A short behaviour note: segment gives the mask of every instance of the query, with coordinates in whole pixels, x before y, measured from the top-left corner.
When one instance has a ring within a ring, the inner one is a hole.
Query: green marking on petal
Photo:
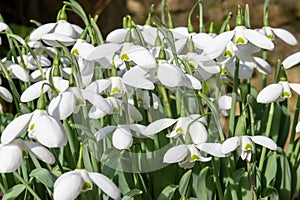
[[[137,101],[137,102],[142,104],[144,102],[142,98],[138,98]]]
[[[286,91],[285,90],[282,94],[282,97],[285,98],[289,98],[290,97],[290,93]]]
[[[35,124],[33,123],[32,123],[29,128],[29,129],[31,132],[34,128]]]
[[[176,133],[183,133],[183,131],[182,127],[180,127],[176,129]]]
[[[226,50],[224,54],[225,57],[232,57],[233,55],[231,51],[227,50]]]
[[[79,53],[78,49],[74,49],[72,52],[73,54],[78,55],[79,55]]]
[[[84,103],[83,99],[78,98],[76,101],[76,105],[83,105]]]
[[[28,158],[28,152],[27,152],[24,150],[22,150],[22,158]]]
[[[192,63],[189,62],[189,66],[194,69],[197,67]]]
[[[116,87],[114,87],[113,89],[112,87],[111,94],[117,94],[121,92],[120,88]]]
[[[122,60],[130,61],[130,59],[128,55],[127,54],[123,54],[121,57]]]
[[[85,182],[82,186],[82,190],[87,190],[92,189],[92,184],[91,186],[90,182]]]
[[[272,40],[273,39],[273,35],[272,34],[268,34],[267,37]]]
[[[251,152],[252,148],[252,145],[248,143],[248,144],[245,145],[244,150],[245,151],[249,151],[250,150]]]
[[[245,44],[246,43],[244,39],[241,37],[240,37],[236,39],[235,43],[238,44]]]
[[[195,161],[199,160],[199,156],[195,154],[194,153],[191,157],[191,161]]]
[[[221,74],[227,74],[227,70],[225,68],[221,68]]]

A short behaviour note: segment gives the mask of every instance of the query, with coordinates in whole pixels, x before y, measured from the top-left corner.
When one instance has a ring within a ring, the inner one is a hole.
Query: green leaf
[[[240,179],[240,185],[239,183],[241,190],[241,194],[242,198],[240,199],[247,200],[251,200],[252,198],[251,183],[250,178],[248,174],[248,172],[244,172]]]
[[[276,152],[272,152],[270,151],[265,161],[264,162],[264,166],[262,174],[263,174],[266,180],[265,188],[273,185],[270,185],[276,177],[277,171],[277,159],[276,161],[277,156]]]
[[[133,197],[140,195],[144,192],[143,191],[136,189],[134,189],[126,193],[122,199],[122,200],[126,200],[135,199]]]
[[[178,187],[178,185],[171,184],[173,185],[169,185],[163,189],[163,190],[158,197],[157,200],[169,200],[173,199],[174,194],[176,191]]]
[[[282,152],[277,156],[277,165],[278,167],[276,176],[279,181],[276,182],[276,188],[278,191],[279,195],[279,199],[289,199],[291,198],[292,180],[290,166],[287,158],[285,154],[281,148],[278,148],[278,152]]]
[[[210,199],[209,195],[211,190],[212,191],[213,191],[215,187],[215,185],[208,187],[207,182],[207,178],[208,180],[210,173],[211,175],[210,170],[211,169],[208,165],[201,170],[199,174],[197,174],[193,173],[193,179],[192,177],[193,185],[193,189],[195,194],[198,199]]]
[[[277,200],[279,199],[278,192],[276,189],[277,188],[270,187],[269,188],[265,188],[262,193],[260,197],[260,199],[265,200],[271,199],[272,200]]]
[[[13,200],[17,198],[25,189],[26,188],[23,184],[19,184],[17,185],[16,185],[10,188],[4,195],[2,199],[3,200]]]
[[[189,195],[191,188],[191,184],[192,170],[187,171],[185,174],[184,174],[180,180],[179,185],[179,192],[182,198],[183,197],[187,197]]]
[[[55,180],[56,180],[56,178],[49,170],[42,168],[36,168],[38,169],[34,169],[30,174],[30,176],[35,178],[44,185],[48,188],[53,188]]]

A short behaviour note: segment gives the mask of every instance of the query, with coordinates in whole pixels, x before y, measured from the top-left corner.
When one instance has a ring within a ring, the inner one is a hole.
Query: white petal
[[[300,131],[300,120],[297,124],[296,128],[296,132],[299,133]]]
[[[154,86],[153,82],[150,81],[145,78],[148,72],[147,72],[140,67],[139,66],[135,66],[125,73],[122,78],[124,83],[133,87],[143,89],[149,90],[153,90],[155,86]]]
[[[37,40],[41,39],[42,36],[48,33],[52,30],[53,30],[56,25],[56,23],[48,23],[40,26],[32,32],[30,36],[30,40]]]
[[[128,30],[124,29],[118,29],[114,30],[108,34],[106,38],[106,42],[119,43],[121,43],[125,41],[126,33],[127,35]]]
[[[93,49],[87,57],[87,60],[96,60],[104,57],[110,55],[114,54],[121,49],[121,45],[113,43],[107,43],[98,46]]]
[[[182,86],[183,81],[182,74],[183,76],[183,72],[178,69],[178,67],[170,64],[159,64],[158,71],[157,69],[157,74],[158,78],[162,84],[168,87],[177,87]]]
[[[122,54],[121,56],[125,58],[125,60],[129,58],[129,60],[131,60],[137,64],[138,65],[144,67],[148,66],[146,67],[154,68],[156,65],[156,61],[152,54],[151,54],[149,50],[144,47],[136,45],[134,45],[130,47],[129,50],[122,52]]]
[[[189,152],[189,148],[185,145],[177,145],[179,146],[171,147],[165,154],[163,160],[164,163],[174,163],[182,161],[188,154]]]
[[[29,77],[28,71],[24,69],[24,68],[17,64],[13,64],[9,66],[13,75],[24,82],[28,82],[30,80]]]
[[[52,99],[48,107],[48,111],[50,115],[51,115],[57,119],[61,120],[65,119],[73,113],[75,109],[76,105],[76,99],[75,95],[71,92],[69,92],[67,91],[60,94],[56,97]]]
[[[108,114],[111,114],[112,112],[112,108],[108,102],[101,96],[93,92],[87,90],[83,90],[82,93],[83,97],[86,99],[99,109],[104,112]]]
[[[128,104],[128,110],[130,118],[135,121],[142,121],[143,119],[143,117],[139,110],[134,106],[130,104]]]
[[[50,148],[54,147],[61,147],[66,145],[67,143],[67,136],[63,127],[61,123],[54,118],[46,114],[42,114],[36,118],[34,125],[34,132],[37,140],[42,144]]]
[[[224,95],[220,97],[218,101],[219,108],[222,109],[227,110],[231,109],[231,105],[232,97],[228,95]]]
[[[277,100],[281,95],[283,91],[283,88],[281,84],[273,84],[269,85],[261,90],[257,96],[257,102],[259,103],[263,103],[265,104],[273,102]]]
[[[107,115],[107,113],[106,113],[94,106],[92,106],[89,111],[88,116],[93,119],[99,119]]]
[[[192,39],[196,47],[200,49],[203,49],[207,47],[212,42],[213,38],[212,36],[206,33],[199,33],[194,35],[193,35]]]
[[[196,146],[196,147],[200,149],[200,150],[205,152],[211,155],[218,157],[226,157],[226,156],[223,152],[222,154],[221,148],[222,150],[222,144],[218,143],[203,143]]]
[[[287,57],[287,58],[282,61],[282,65],[283,65],[285,69],[288,69],[298,64],[299,62],[300,64],[300,52],[296,52],[298,53],[295,53]]]
[[[49,86],[47,85],[42,85],[48,81],[43,80],[45,81],[40,81],[35,83],[27,88],[22,94],[21,97],[21,102],[28,102],[33,100],[37,98],[41,95],[41,91],[42,87],[43,86],[43,92],[46,92],[49,88]]]
[[[180,39],[176,41],[175,40],[175,45],[176,53],[179,54],[183,51],[187,44],[187,42],[188,38],[183,38],[181,39]]]
[[[164,118],[162,119],[160,119],[153,122],[147,126],[145,130],[145,134],[150,136],[160,132],[161,131],[177,122],[177,120],[176,119]]]
[[[6,145],[0,145],[0,173],[9,173],[14,171],[20,167],[22,160],[22,151],[20,147],[14,144],[10,144]]]
[[[76,40],[66,35],[57,33],[50,33],[42,36],[41,38],[44,42],[50,46],[55,47],[61,47],[61,43],[66,46],[69,46],[74,44]]]
[[[4,100],[11,103],[13,100],[12,94],[5,88],[1,86],[0,87],[0,97]]]
[[[94,81],[88,85],[85,89],[91,91],[95,93],[101,93],[110,86],[110,81],[107,79],[100,79],[102,80],[98,80]]]
[[[24,114],[18,117],[9,123],[6,127],[2,133],[1,138],[2,145],[3,144],[7,144],[9,143],[22,134],[27,129],[32,116],[32,113],[28,114]]]
[[[257,46],[263,49],[272,50],[274,49],[274,45],[270,39],[269,39],[265,36],[254,30],[250,29],[245,29],[244,32],[245,37],[252,43]]]
[[[271,139],[265,136],[252,136],[250,137],[253,142],[260,145],[272,150],[276,150],[277,148],[277,144]]]
[[[114,147],[120,150],[127,149],[132,146],[133,141],[130,129],[127,127],[121,127],[119,126],[114,132],[112,138],[112,140]]]
[[[187,27],[177,27],[173,29],[170,29],[170,30],[172,33],[175,39],[179,39],[186,38],[190,35],[189,34]]]
[[[82,186],[83,186],[84,182],[84,181],[80,174],[72,172],[69,172],[62,175],[57,179],[54,185],[54,192],[53,194],[54,200],[73,200],[80,194]]]
[[[223,154],[227,154],[233,151],[239,146],[241,141],[240,142],[240,137],[236,136],[237,137],[232,137],[228,139],[225,140],[222,145],[221,151]]]
[[[300,94],[300,84],[294,83],[289,83],[290,89],[291,87],[293,91],[294,90],[299,96]]]
[[[114,199],[120,199],[120,193],[118,188],[110,179],[103,175],[99,173],[91,172],[88,173],[93,182],[105,193],[109,196]]]
[[[293,46],[297,44],[297,40],[296,39],[289,31],[279,28],[274,28],[272,29],[276,36],[278,37],[288,44]]]
[[[102,128],[95,133],[96,140],[99,141],[101,140],[108,135],[108,134],[113,132],[116,128],[116,126],[107,126],[103,128]]]
[[[46,148],[43,146],[31,141],[23,141],[23,142],[27,148],[28,151],[32,153],[39,159],[49,164],[54,164],[55,162],[55,158],[51,152]]]
[[[272,72],[272,68],[268,62],[263,59],[258,57],[254,57],[255,60],[257,64],[257,70],[261,73],[267,75],[267,74],[271,74]]]
[[[192,123],[190,126],[190,135],[192,140],[194,144],[199,144],[203,143],[207,141],[208,135],[206,128],[202,123],[197,121],[197,122]]]

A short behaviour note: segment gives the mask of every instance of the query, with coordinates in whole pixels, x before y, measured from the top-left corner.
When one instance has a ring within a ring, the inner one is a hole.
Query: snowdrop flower
[[[0,22],[0,32],[5,31],[8,29],[8,25],[2,22]],[[2,44],[2,40],[0,36],[0,46]]]
[[[284,29],[280,28],[273,28],[269,26],[266,26],[262,28],[257,31],[268,37],[269,39],[274,40],[276,36],[286,43],[290,45],[295,46],[297,43],[297,41],[295,37],[288,31]]]
[[[296,128],[296,132],[300,132],[300,120],[297,124]]]
[[[247,160],[245,161],[250,162],[251,160],[252,151],[253,147],[253,143],[255,143],[274,151],[278,148],[275,142],[271,139],[267,137],[263,136],[236,136],[228,139],[223,142],[221,150],[223,154],[228,154],[233,151],[236,150],[243,160]]]
[[[12,95],[5,87],[1,86],[0,87],[0,98],[1,98],[7,102],[11,103],[13,101],[13,97]],[[1,80],[0,83],[1,85]]]
[[[156,134],[165,129],[175,124],[172,131],[168,134],[167,133],[167,137],[174,138],[178,138],[176,137],[182,136],[185,141],[186,139],[187,134],[189,134],[191,138],[193,144],[200,144],[206,142],[208,137],[208,134],[204,124],[206,124],[205,118],[200,117],[199,119],[200,115],[196,114],[186,117],[181,117],[177,119],[164,118],[162,119],[157,120],[148,125],[145,129],[145,135],[151,138]]]
[[[28,71],[23,67],[18,64],[12,62],[7,60],[5,60],[4,63],[6,65],[6,69],[8,70],[12,77],[12,78],[16,78],[24,82],[29,82],[30,79]]]
[[[186,145],[182,144],[183,145],[178,145],[170,148],[165,154],[163,160],[164,163],[177,163],[178,161],[179,166],[183,168],[191,168],[195,165],[195,161],[206,162],[210,161],[213,158],[209,157],[205,157],[201,155],[199,149],[197,149],[195,145],[191,144],[190,145]]]
[[[149,92],[145,90],[139,89],[137,89],[136,92],[136,96],[138,104],[143,107],[143,108],[147,110],[152,107],[156,110],[157,108],[158,110],[160,99],[159,101],[159,97],[155,94],[153,93],[149,94]],[[151,104],[151,99],[152,97],[153,104],[152,106]],[[129,100],[132,100],[132,104],[133,104],[133,100],[131,99]],[[151,98],[150,96],[151,94],[152,96]]]
[[[288,69],[299,64],[300,62],[300,52],[297,52],[289,56],[282,61],[282,66],[283,64],[284,69]]]
[[[42,39],[42,41],[49,45],[53,47],[58,47],[62,46],[56,41],[58,41],[67,46],[73,45],[83,31],[83,29],[77,25],[67,22],[67,17],[65,11],[65,5],[60,11],[58,15],[58,21],[54,23],[50,23],[44,24],[39,27],[32,32],[29,39],[34,41]]]
[[[16,136],[10,140],[7,140],[6,136],[1,135],[1,139],[2,143],[0,145],[0,173],[9,173],[14,171],[18,169],[22,163],[24,152],[28,152],[32,154],[40,160],[49,164],[53,164],[55,163],[55,159],[51,152],[48,149],[41,145],[31,141],[22,140],[18,138],[15,138],[18,136]]]
[[[41,144],[50,148],[61,147],[66,145],[67,141],[67,136],[65,131],[61,123],[56,119],[48,114],[47,111],[42,108],[38,105],[38,108],[34,112],[27,114],[23,114],[16,118],[8,124],[1,135],[1,139],[2,143],[6,144],[10,143],[14,139],[21,135],[21,134],[27,130],[29,137],[37,140]],[[41,99],[38,100],[41,101]]]
[[[99,173],[93,172],[89,172],[84,169],[75,169],[77,170],[67,172],[62,175],[55,181],[54,186],[54,191],[53,195],[55,200],[63,200],[67,199],[70,200],[74,200],[80,193],[85,192],[92,190],[93,183],[97,185],[101,190],[113,199],[120,199],[120,193],[117,186],[107,177]]]
[[[112,133],[112,143],[114,147],[120,150],[122,150],[127,149],[131,147],[133,143],[132,132],[130,131],[133,131],[135,135],[140,134],[144,135],[145,126],[138,124],[120,124],[117,126],[108,126],[101,129],[95,133],[96,140],[99,141],[109,134]]]

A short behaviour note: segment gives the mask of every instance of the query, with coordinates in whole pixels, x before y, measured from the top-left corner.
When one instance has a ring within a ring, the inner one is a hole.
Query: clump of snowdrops
[[[1,106],[0,187],[4,199],[153,199],[291,199],[300,191],[299,142],[295,134],[300,131],[298,120],[300,84],[289,82],[286,71],[300,62],[300,53],[292,54],[282,61],[278,59],[275,66],[270,66],[266,57],[275,47],[272,40],[281,39],[288,45],[294,46],[297,42],[294,36],[285,29],[269,27],[268,16],[268,0],[264,6],[264,28],[251,29],[249,7],[238,6],[236,20],[230,12],[217,33],[212,23],[209,29],[203,25],[203,1],[196,2],[188,16],[188,27],[175,27],[164,0],[160,16],[153,6],[144,25],[136,25],[130,16],[124,16],[123,27],[110,32],[104,41],[97,25],[97,16],[87,16],[81,6],[74,0],[64,2],[55,22],[43,24],[36,23],[37,27],[25,38],[15,35],[3,19],[0,25],[3,40],[7,40],[10,48],[5,58],[1,58],[0,67],[1,83],[0,98],[14,106],[14,113],[4,113],[5,108]],[[67,21],[67,12],[74,12],[83,20],[85,28]],[[255,89],[251,83],[254,73],[262,73],[261,89]],[[199,6],[199,33],[191,23],[191,15]],[[298,99],[297,104],[288,106],[289,98],[295,94]],[[295,107],[295,113],[291,118],[290,107]],[[268,76],[273,76],[271,84],[266,82]],[[230,26],[230,20],[235,20],[235,27]]]

